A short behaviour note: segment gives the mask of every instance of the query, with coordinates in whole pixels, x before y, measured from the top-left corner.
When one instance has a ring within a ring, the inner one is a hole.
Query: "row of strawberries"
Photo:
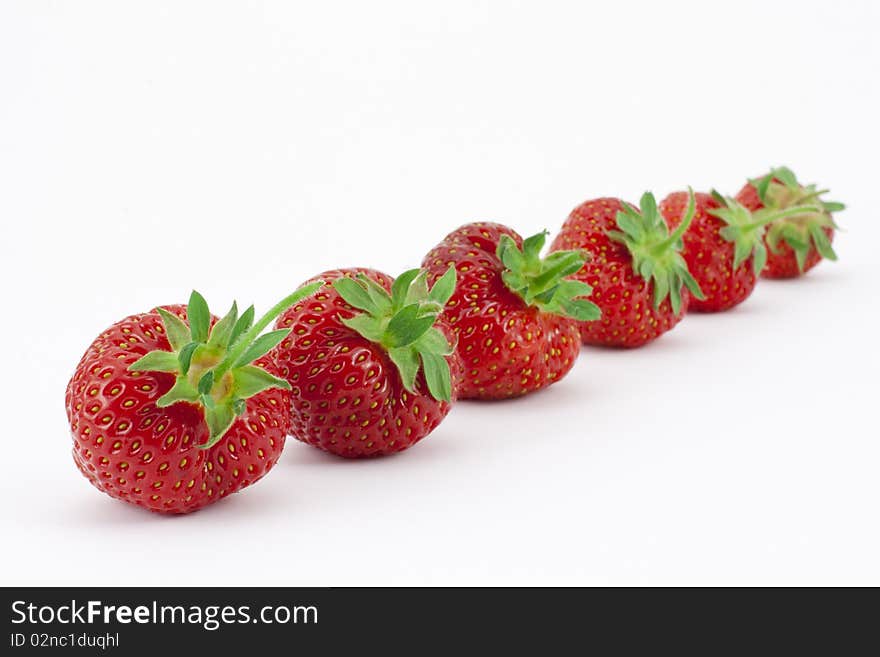
[[[96,487],[115,498],[164,513],[189,513],[258,481],[276,464],[289,435],[331,453],[350,458],[378,456],[405,450],[426,436],[441,422],[456,399],[501,399],[530,393],[560,380],[572,367],[583,344],[638,348],[673,328],[689,309],[709,312],[726,310],[748,298],[760,276],[794,278],[833,254],[834,213],[844,206],[820,199],[826,190],[800,184],[790,170],[781,167],[745,185],[735,198],[689,191],[671,194],[658,205],[648,192],[637,207],[614,198],[597,198],[574,209],[543,259],[545,232],[523,239],[511,229],[495,223],[471,223],[451,232],[424,259],[421,266],[394,279],[376,270],[356,268],[328,271],[311,280],[257,320],[252,306],[241,313],[235,304],[222,319],[211,315],[204,299],[194,291],[187,306],[167,306],[125,318],[102,333],[86,351],[68,385],[65,398],[76,466]]]

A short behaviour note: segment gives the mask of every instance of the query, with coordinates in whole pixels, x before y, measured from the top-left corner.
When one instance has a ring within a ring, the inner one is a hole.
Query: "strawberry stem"
[[[218,380],[242,357],[247,349],[269,324],[273,321],[282,313],[298,301],[310,295],[323,285],[323,281],[316,281],[295,291],[277,303],[266,313],[246,332],[232,345],[226,356],[217,366],[214,370],[214,378]]]
[[[654,254],[661,255],[680,240],[690,226],[695,215],[695,196],[691,187],[687,188],[689,193],[688,204],[684,217],[675,230],[666,238],[653,247]]]
[[[742,230],[751,230],[765,226],[778,220],[808,213],[821,212],[821,209],[815,206],[808,206],[800,205],[776,212],[771,212],[757,220],[746,224],[742,226]]]

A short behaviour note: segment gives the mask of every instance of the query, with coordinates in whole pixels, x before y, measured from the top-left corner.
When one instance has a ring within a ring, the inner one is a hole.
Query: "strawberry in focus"
[[[591,299],[601,308],[602,317],[599,321],[579,322],[581,338],[587,344],[630,348],[641,346],[652,341],[675,326],[686,312],[691,295],[700,300],[704,297],[681,255],[682,237],[693,219],[695,201],[692,196],[683,220],[671,235],[652,194],[646,193],[641,197],[639,209],[616,198],[599,198],[585,202],[573,210],[550,247],[552,251],[582,249],[591,254],[583,268],[574,275],[576,279],[590,285],[593,290]]]
[[[812,210],[784,218],[769,225],[764,239],[769,252],[761,275],[768,278],[790,278],[802,275],[817,265],[823,258],[834,261],[838,259],[831,245],[837,227],[831,214],[845,209],[844,204],[820,199],[828,190],[818,190],[816,185],[801,185],[792,171],[785,167],[778,167],[759,178],[750,180],[736,195],[736,200],[752,212],[765,208],[772,210],[785,210],[795,206],[815,206]]]
[[[767,250],[764,243],[765,225],[816,210],[810,206],[797,206],[779,210],[760,208],[753,213],[734,199],[726,198],[714,191],[710,194],[694,193],[695,211],[692,223],[683,236],[683,256],[689,270],[705,295],[705,299],[691,299],[688,309],[703,312],[716,312],[730,309],[745,300],[752,292],[767,259]],[[689,192],[679,191],[669,195],[661,202],[659,209],[672,230],[678,227],[686,215],[690,197]]]
[[[443,316],[455,333],[464,373],[459,390],[459,398],[498,399],[522,395],[538,390],[558,381],[571,369],[579,353],[580,343],[577,320],[593,320],[599,317],[599,309],[584,297],[590,294],[591,288],[582,282],[564,279],[583,267],[584,257],[581,252],[559,252],[541,260],[540,255],[547,233],[540,233],[524,240],[513,230],[500,224],[478,222],[465,225],[450,233],[425,256],[422,265],[429,275],[429,281],[439,281],[449,267],[454,266],[459,276],[455,291],[447,303]]]
[[[192,512],[255,483],[275,465],[284,446],[289,424],[289,387],[270,358],[264,357],[287,332],[259,333],[286,307],[308,292],[308,288],[290,296],[254,325],[253,306],[239,317],[236,305],[221,321],[212,316],[202,296],[194,292],[188,307],[173,305],[126,317],[103,332],[85,352],[66,389],[66,407],[73,440],[73,458],[79,469],[95,487],[113,497],[160,513],[179,514]]]
[[[432,432],[446,416],[456,395],[459,364],[448,338],[452,333],[438,317],[455,286],[455,272],[451,268],[429,291],[425,273],[412,269],[394,280],[382,273],[371,269],[344,269],[325,272],[318,277],[327,282],[314,293],[282,314],[275,326],[292,332],[273,352],[283,377],[291,384],[292,433],[297,439],[341,457],[360,458],[392,454],[408,448]]]

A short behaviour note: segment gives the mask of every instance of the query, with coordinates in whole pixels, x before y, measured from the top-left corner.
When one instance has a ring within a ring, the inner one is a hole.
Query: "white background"
[[[3,584],[185,585],[500,584],[880,584],[877,293],[878,32],[880,9],[872,2],[572,2],[164,3],[7,1],[0,4],[0,277],[3,287],[3,435],[0,453],[0,576]],[[343,462],[292,440],[271,476],[247,491],[190,516],[161,518],[97,493],[74,468],[63,402],[65,384],[84,349],[104,327],[128,314],[184,299],[195,286],[221,311],[235,298],[264,309],[308,277],[333,266],[369,265],[394,273],[417,264],[429,248],[455,226],[477,219],[502,220],[525,234],[558,227],[575,204],[592,197],[715,187],[733,194],[745,179],[777,164],[788,164],[807,182],[819,181],[850,207],[840,217],[839,264],[826,263],[796,282],[762,282],[748,302],[726,315],[692,316],[656,343],[634,352],[585,349],[571,376],[545,392],[502,404],[460,403],[432,436],[401,456],[366,462]]]

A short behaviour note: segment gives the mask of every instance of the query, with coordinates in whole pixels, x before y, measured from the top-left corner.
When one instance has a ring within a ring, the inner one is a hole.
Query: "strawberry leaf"
[[[403,273],[393,282],[391,291],[392,307],[392,313],[398,313],[406,304],[409,288],[419,274],[420,269],[412,269]]]
[[[377,313],[379,310],[364,285],[350,278],[340,278],[333,283],[334,288],[344,301],[354,308],[366,311],[372,314]]]
[[[234,301],[231,308],[225,316],[214,325],[210,332],[210,336],[208,340],[208,345],[214,347],[226,347],[229,343],[230,336],[238,318],[238,312],[237,305]]]
[[[527,262],[533,263],[539,260],[540,256],[540,252],[543,248],[546,240],[547,231],[545,230],[524,239],[523,241],[522,252]]]
[[[211,393],[214,383],[214,376],[213,372],[209,370],[199,379],[198,384],[198,393],[201,395],[207,395]]]
[[[290,334],[290,329],[279,329],[264,334],[257,337],[254,341],[237,360],[234,365],[236,367],[244,366],[258,359],[266,354]]]
[[[190,326],[191,337],[193,342],[202,343],[206,341],[211,318],[208,306],[203,296],[194,290],[191,294],[187,310],[187,314]]]
[[[500,237],[497,249],[497,255],[508,271],[515,272],[523,271],[526,267],[526,259],[514,240],[510,235],[505,234]]]
[[[192,340],[189,328],[181,319],[163,308],[160,307],[156,309],[163,321],[166,334],[173,351],[177,351]]]
[[[129,371],[148,371],[171,372],[177,372],[179,368],[179,363],[176,353],[157,350],[146,354],[129,366]]]
[[[388,349],[389,356],[397,368],[403,385],[406,390],[410,392],[415,392],[415,383],[419,368],[419,360],[414,349],[408,347],[397,347]]]
[[[429,299],[429,292],[427,282],[427,272],[420,270],[416,277],[412,281],[406,291],[404,301],[404,306],[415,304],[420,306],[425,304]]]
[[[815,224],[808,227],[815,247],[822,257],[836,262],[837,257],[826,234],[819,225]]]
[[[267,389],[273,388],[290,389],[290,383],[267,372],[262,368],[251,365],[247,365],[233,370],[233,384],[237,398],[244,399],[251,397]]]
[[[786,167],[778,167],[771,170],[770,174],[771,180],[776,179],[786,186],[795,189],[800,186],[796,177],[792,170]]]
[[[437,303],[442,307],[448,302],[455,290],[456,278],[456,270],[451,266],[434,284],[428,295],[429,299]]]
[[[431,316],[419,317],[419,306],[416,302],[403,308],[391,318],[387,326],[384,342],[390,347],[399,347],[411,344],[432,327],[435,321],[436,315]]]
[[[452,396],[451,385],[451,375],[448,363],[445,357],[428,352],[421,352],[420,356],[427,386],[431,395],[437,400],[449,402]]]
[[[199,397],[199,393],[190,383],[187,378],[177,378],[171,389],[156,401],[156,405],[161,408],[169,406],[180,401],[194,403],[198,401]]]
[[[253,305],[250,305],[245,311],[237,320],[231,332],[229,339],[229,346],[235,345],[241,336],[252,327],[255,316],[255,310]]]
[[[439,355],[449,355],[453,353],[453,349],[446,338],[441,331],[432,327],[420,337],[416,344],[417,350],[421,352],[428,352]]]
[[[391,299],[387,290],[372,279],[364,275],[360,275],[358,279],[364,286],[374,305],[378,312],[383,314],[389,312],[391,307]]]
[[[765,265],[768,257],[767,250],[762,240],[755,248],[753,256],[753,272],[755,276],[759,276]]]
[[[366,314],[361,314],[350,318],[340,318],[341,323],[355,331],[368,340],[381,343],[383,338],[384,332],[381,321],[370,315]]]
[[[191,342],[183,347],[178,354],[179,368],[181,375],[186,376],[189,372],[193,356],[197,348],[200,346],[198,342]]]
[[[198,446],[202,449],[208,449],[214,446],[230,428],[236,417],[232,404],[215,404],[205,407],[205,419],[209,429],[209,438],[207,442]]]

